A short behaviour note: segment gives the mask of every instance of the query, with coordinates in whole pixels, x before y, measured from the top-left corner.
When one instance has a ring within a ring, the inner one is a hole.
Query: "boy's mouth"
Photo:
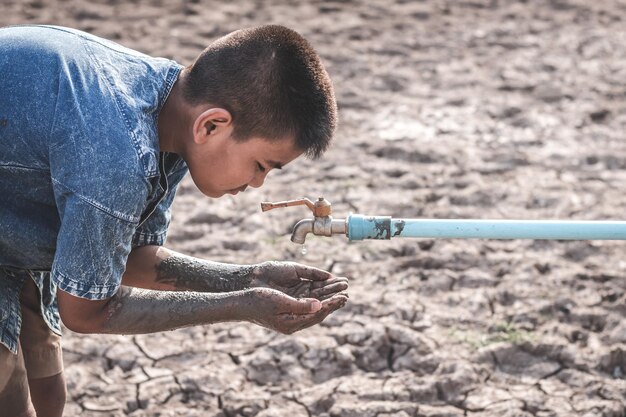
[[[235,195],[246,190],[247,186],[245,184],[244,186],[234,189],[227,191],[230,194]]]

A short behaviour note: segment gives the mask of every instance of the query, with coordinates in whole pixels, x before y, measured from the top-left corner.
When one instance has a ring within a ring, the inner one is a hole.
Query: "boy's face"
[[[234,195],[250,186],[257,188],[261,186],[270,170],[279,169],[301,155],[302,151],[296,148],[292,138],[271,141],[261,138],[253,138],[240,142],[236,141],[229,135],[217,135],[186,159],[191,176],[195,184],[202,193],[210,197],[217,198],[227,194]]]

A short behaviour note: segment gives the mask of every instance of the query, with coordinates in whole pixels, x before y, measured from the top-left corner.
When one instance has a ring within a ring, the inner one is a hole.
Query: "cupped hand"
[[[329,299],[338,294],[348,289],[348,279],[344,277],[337,277],[329,272],[316,268],[293,262],[279,262],[271,261],[259,264],[253,269],[250,288],[261,287],[271,288],[282,292],[295,298],[314,298],[321,301]]]
[[[280,291],[268,288],[254,288],[246,291],[248,297],[241,307],[245,319],[249,321],[284,334],[290,334],[321,322],[331,313],[344,306],[348,299],[348,295],[343,293],[335,294],[321,301],[315,298],[294,298]]]

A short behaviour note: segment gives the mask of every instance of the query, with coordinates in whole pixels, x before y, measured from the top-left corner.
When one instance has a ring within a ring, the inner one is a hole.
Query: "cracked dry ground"
[[[291,336],[278,335],[249,324],[231,323],[142,336],[80,336],[65,332],[65,354],[69,393],[68,416],[362,416],[366,417],[447,416],[595,416],[626,416],[626,314],[624,242],[408,240],[350,243],[343,238],[309,238],[306,257],[287,238],[294,222],[308,215],[303,208],[260,214],[259,201],[323,195],[333,203],[336,218],[351,212],[399,217],[573,219],[623,219],[626,211],[626,24],[625,1],[359,1],[307,2],[267,1],[227,3],[167,1],[4,1],[0,3],[0,23],[49,22],[82,28],[141,50],[188,63],[207,41],[238,27],[270,22],[292,26],[308,37],[322,55],[335,82],[342,122],[334,148],[319,162],[299,162],[270,177],[265,188],[210,202],[197,194],[188,180],[182,186],[174,210],[169,246],[180,251],[220,261],[250,263],[271,259],[296,260],[351,277],[350,304],[319,326]]]

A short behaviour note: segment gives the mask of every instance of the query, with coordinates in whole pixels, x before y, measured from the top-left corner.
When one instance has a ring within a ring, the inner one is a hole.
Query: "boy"
[[[324,271],[293,263],[267,262],[255,265],[220,264],[185,256],[163,248],[175,189],[187,170],[202,193],[214,198],[262,185],[268,172],[286,165],[303,154],[317,158],[328,148],[336,123],[336,106],[331,83],[317,55],[300,35],[282,26],[267,26],[234,32],[211,44],[188,69],[168,60],[149,57],[83,32],[52,26],[20,26],[0,29],[0,237],[0,408],[5,416],[61,416],[65,399],[60,342],[60,320],[75,332],[129,334],[153,332],[222,321],[245,320],[288,334],[318,323],[347,302],[347,280]]]

